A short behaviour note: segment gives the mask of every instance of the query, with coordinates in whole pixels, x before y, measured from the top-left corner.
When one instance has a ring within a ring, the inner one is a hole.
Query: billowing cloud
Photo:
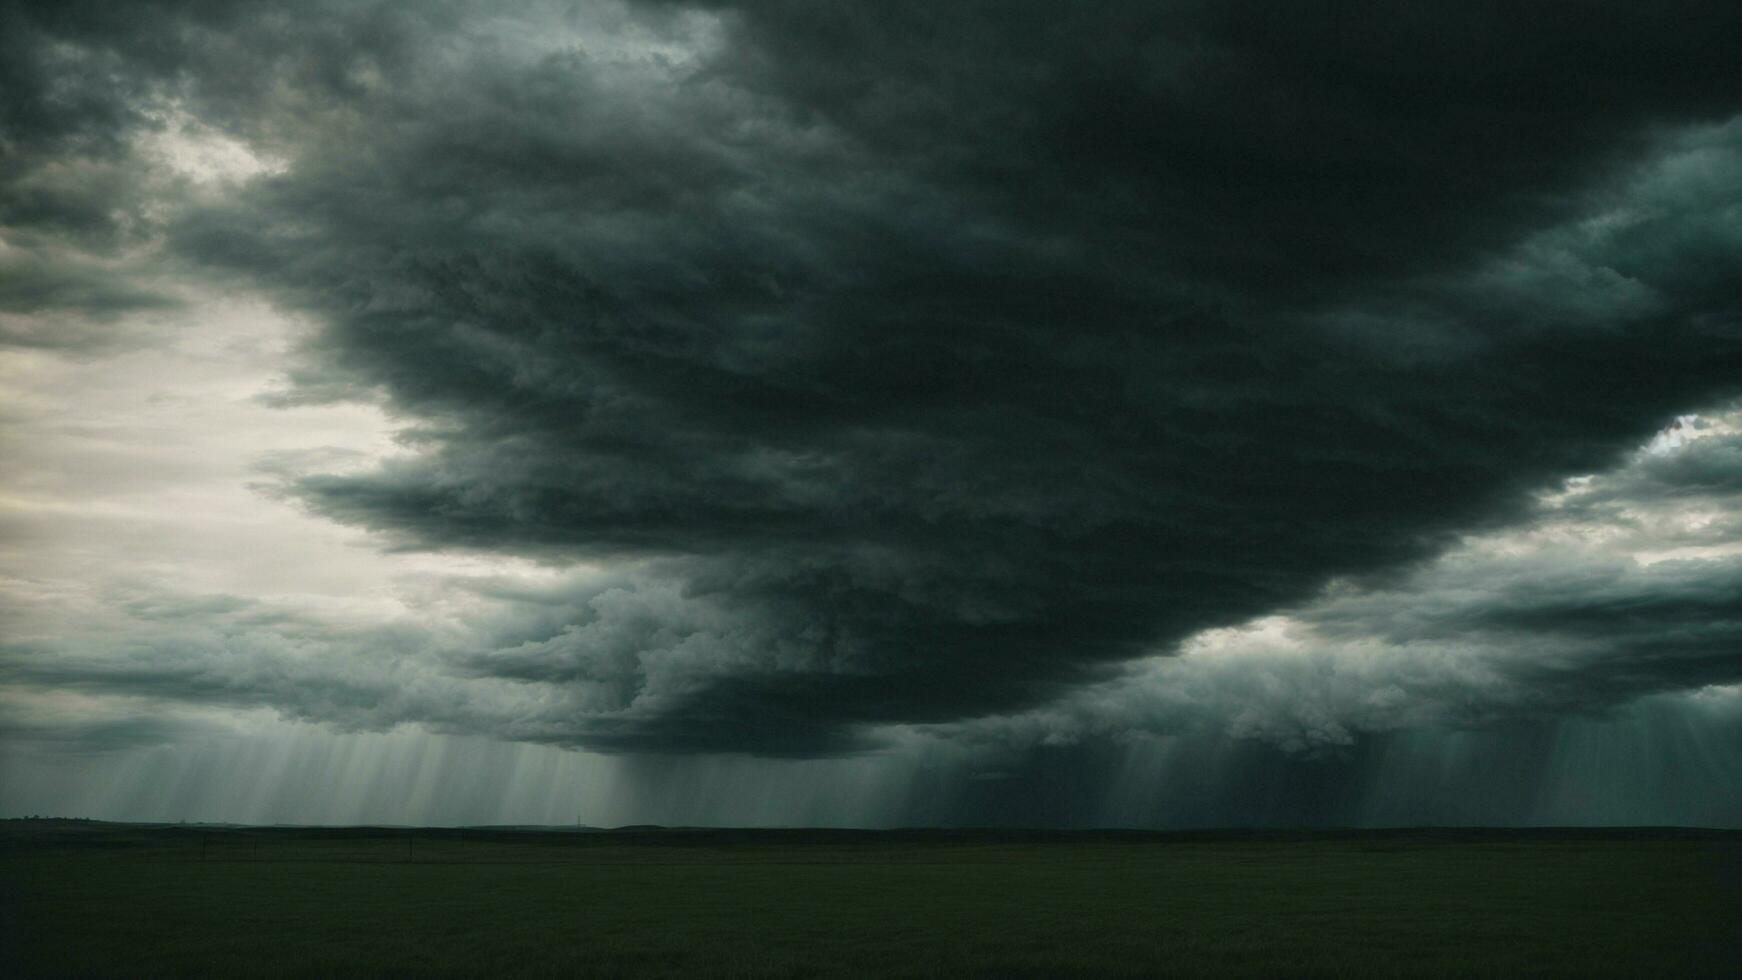
[[[1539,497],[1532,513],[1517,525],[1469,537],[1431,561],[1381,584],[1333,583],[1311,601],[1238,626],[1198,633],[1175,655],[1153,658],[1113,682],[1092,686],[1034,712],[967,723],[958,735],[1041,744],[1067,744],[1098,735],[1207,733],[1265,740],[1294,752],[1343,752],[1363,736],[1416,728],[1490,728],[1527,719],[1606,715],[1645,696],[1673,691],[1734,698],[1742,673],[1742,564],[1742,468],[1738,468],[1738,413],[1683,419],[1616,470],[1576,479]]]
[[[542,566],[535,588],[449,574],[386,613],[154,583],[136,603],[108,585],[57,593],[8,640],[8,684],[280,712],[349,729],[400,724],[615,751],[843,754],[906,731],[1058,740],[1125,731],[1218,731],[1307,747],[1347,744],[1360,733],[1603,710],[1642,696],[1739,682],[1734,424],[1654,455],[1631,455],[1680,414],[1721,418],[1742,390],[1742,322],[1732,287],[1742,250],[1742,77],[1729,44],[1742,15],[1727,4],[1510,10],[1405,3],[1281,12],[1261,3],[1058,6],[734,4],[182,6],[9,11],[2,261],[21,275],[0,297],[19,346],[50,350],[53,316],[98,325],[241,289],[309,327],[250,411],[310,412],[378,404],[400,432],[395,452],[277,445],[250,473],[279,508],[369,533],[379,549]],[[90,355],[112,341],[99,329],[57,348]]]

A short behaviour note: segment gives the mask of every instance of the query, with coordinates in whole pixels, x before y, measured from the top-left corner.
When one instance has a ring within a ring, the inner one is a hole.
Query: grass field
[[[1742,973],[1742,834],[1694,832],[1408,832],[1265,834],[1034,834],[987,832],[600,832],[229,829],[12,821],[0,825],[0,954],[11,976],[770,976],[1724,976]]]

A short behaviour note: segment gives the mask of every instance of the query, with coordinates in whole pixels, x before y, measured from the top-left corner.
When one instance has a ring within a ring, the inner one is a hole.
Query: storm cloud
[[[310,324],[268,405],[379,404],[404,451],[340,468],[318,452],[257,466],[258,490],[322,520],[369,532],[378,550],[530,561],[551,573],[534,593],[475,576],[441,586],[455,600],[390,620],[246,596],[83,594],[79,630],[15,630],[0,680],[30,688],[256,708],[354,730],[401,724],[606,751],[837,755],[878,747],[896,730],[1025,744],[1142,733],[1217,732],[1316,751],[1371,733],[1605,712],[1643,697],[1742,683],[1736,400],[1742,393],[1742,63],[1742,11],[1733,4],[1109,4],[947,4],[16,5],[5,12],[0,306],[7,344],[102,356],[123,313],[163,318],[196,290],[245,291]],[[1701,438],[1658,436],[1684,415]]]

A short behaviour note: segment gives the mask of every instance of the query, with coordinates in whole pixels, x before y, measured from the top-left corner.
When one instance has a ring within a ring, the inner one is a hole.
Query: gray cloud
[[[1715,479],[1733,459],[1739,416],[1731,411],[1677,425],[1688,440],[1659,439],[1622,466],[1539,495],[1524,520],[1467,539],[1412,571],[1389,579],[1335,582],[1310,601],[1234,627],[1211,631],[1029,711],[923,727],[923,737],[977,747],[1034,750],[1151,735],[1254,740],[1313,757],[1357,751],[1364,741],[1410,729],[1497,729],[1572,716],[1605,717],[1641,698],[1742,684],[1742,532],[1708,515],[1733,513],[1742,479]],[[695,593],[656,562],[609,575],[565,575],[534,586],[516,578],[466,577],[442,579],[395,620],[227,595],[174,593],[146,582],[100,592],[84,607],[58,602],[66,619],[44,623],[22,616],[11,629],[4,679],[30,689],[244,709],[271,708],[286,717],[359,732],[415,724],[426,729],[575,747],[646,749],[652,728],[666,750],[710,750],[723,690],[737,695],[744,678],[775,668],[819,676],[859,668],[851,649],[831,662],[820,658],[830,639],[738,601],[742,592]],[[842,726],[831,743],[806,742],[806,753],[889,749],[915,737],[901,727]],[[735,746],[788,755],[791,718],[767,715],[739,725]],[[992,771],[1026,771],[1021,761],[994,762]]]
[[[1736,413],[1676,426],[1694,437],[1680,445],[1660,440],[1617,470],[1581,479],[1542,497],[1527,521],[1470,538],[1405,575],[1376,584],[1334,583],[1312,601],[1231,629],[1205,633],[1188,642],[1181,655],[1151,659],[1115,682],[1092,686],[1031,713],[976,721],[956,730],[963,737],[1046,744],[1134,732],[1254,737],[1300,752],[1346,751],[1368,736],[1414,728],[1496,727],[1569,715],[1604,716],[1647,695],[1732,687],[1742,680],[1742,532],[1733,521],[1707,519],[1735,513],[1742,471],[1734,467]]]
[[[222,725],[204,724],[176,715],[154,717],[144,713],[125,713],[118,717],[96,718],[84,716],[22,720],[14,717],[0,718],[0,739],[11,744],[29,745],[39,751],[46,748],[55,754],[100,754],[182,742],[202,736],[234,734]]]
[[[1408,623],[1383,624],[1395,591],[1465,595],[1454,571],[1418,571],[1465,534],[1536,519],[1530,492],[1569,476],[1614,468],[1671,417],[1733,398],[1742,379],[1742,333],[1733,294],[1742,99],[1730,5],[1516,11],[1397,4],[1284,15],[1259,4],[1116,5],[1083,12],[973,4],[907,10],[759,3],[559,9],[309,7],[295,15],[221,5],[9,14],[25,49],[5,118],[24,184],[56,160],[130,161],[160,102],[273,165],[215,196],[187,181],[145,220],[162,259],[246,284],[322,324],[291,377],[309,401],[384,396],[420,451],[369,470],[288,475],[278,488],[321,516],[377,532],[395,547],[621,563],[634,572],[547,608],[526,625],[445,638],[423,659],[421,634],[347,632],[316,658],[289,656],[287,625],[226,627],[222,644],[126,629],[147,667],[37,655],[20,680],[280,707],[295,716],[367,727],[407,720],[608,749],[841,753],[880,727],[1020,715],[1198,632],[1309,603],[1330,579],[1357,578],[1372,599],[1314,608],[1305,628],[1421,643],[1458,633],[1499,650],[1534,644],[1542,659],[1506,666],[1506,695],[1574,711],[1644,692],[1734,679],[1730,565],[1522,571],[1483,601],[1407,604]],[[126,236],[92,206],[44,193],[3,220],[95,256]],[[1435,699],[1462,681],[1368,677],[1403,700],[1387,718],[1462,720]],[[1732,487],[1722,467],[1704,479],[1632,466],[1626,479]],[[190,629],[213,630],[230,611],[189,610]],[[1283,684],[1277,697],[1312,702],[1310,675]],[[98,293],[33,293],[74,308]]]

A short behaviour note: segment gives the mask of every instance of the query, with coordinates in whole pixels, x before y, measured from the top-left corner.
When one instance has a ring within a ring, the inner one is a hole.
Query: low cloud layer
[[[1742,507],[1742,415],[1725,413],[1682,420],[1619,467],[1540,494],[1518,524],[1471,536],[1405,574],[1366,582],[1338,580],[1302,604],[1236,626],[1209,630],[1031,710],[939,724],[853,726],[825,754],[911,745],[915,738],[1004,750],[1168,734],[1252,739],[1313,758],[1344,753],[1364,737],[1414,729],[1486,729],[1563,717],[1603,718],[1643,697],[1663,694],[1732,699],[1742,676],[1735,652],[1742,641]],[[232,595],[175,593],[141,582],[89,593],[22,596],[60,617],[19,616],[3,679],[26,688],[97,700],[61,711],[36,709],[32,738],[105,744],[132,731],[108,698],[133,706],[178,705],[248,711],[261,708],[346,731],[379,731],[410,723],[434,731],[577,747],[640,748],[655,725],[683,749],[681,717],[695,701],[785,653],[801,664],[809,649],[752,609],[685,592],[657,564],[627,571],[506,576],[440,575],[397,597],[394,614],[344,601],[265,601]],[[138,722],[137,738],[168,737],[162,724]],[[778,733],[784,718],[759,720]],[[746,724],[744,739],[766,733]],[[55,716],[70,730],[53,734]]]
[[[1742,392],[1742,78],[1730,43],[1742,17],[1730,4],[1503,9],[1415,3],[1281,12],[1266,4],[878,7],[823,4],[353,5],[7,6],[0,123],[0,340],[30,372],[165,349],[220,293],[253,296],[304,328],[293,346],[222,352],[278,376],[235,397],[309,441],[240,448],[223,477],[295,519],[368,533],[373,563],[413,554],[501,564],[514,574],[442,571],[368,601],[182,582],[160,566],[38,575],[68,531],[36,503],[5,515],[29,543],[9,553],[4,683],[16,691],[255,710],[362,731],[399,725],[618,752],[856,753],[907,736],[1048,743],[1156,732],[1221,732],[1317,753],[1375,732],[1603,712],[1644,696],[1742,683],[1736,399]],[[398,442],[319,435],[313,421],[364,405]],[[110,452],[104,482],[147,479],[149,469]]]
[[[1245,624],[1198,634],[1175,655],[1153,658],[1115,681],[1087,688],[1033,713],[970,723],[953,734],[1032,744],[1068,744],[1099,735],[1206,733],[1265,740],[1291,751],[1318,754],[1342,752],[1365,735],[1417,728],[1492,728],[1525,719],[1608,716],[1643,696],[1672,691],[1731,698],[1742,675],[1742,526],[1742,493],[1737,414],[1683,420],[1617,470],[1572,481],[1539,497],[1531,517],[1515,526],[1472,536],[1433,560],[1380,584],[1334,583],[1312,601]]]

